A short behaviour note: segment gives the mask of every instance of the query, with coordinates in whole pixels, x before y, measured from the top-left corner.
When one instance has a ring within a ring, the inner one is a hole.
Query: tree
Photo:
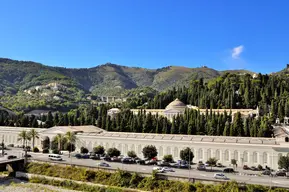
[[[157,156],[158,154],[156,147],[152,145],[148,145],[144,147],[142,151],[144,158],[151,159]]]
[[[105,151],[104,147],[99,145],[99,146],[93,148],[93,152],[96,154],[101,155],[103,155]]]
[[[163,158],[163,161],[170,163],[173,163],[174,162],[173,158],[171,154],[167,154],[169,155],[165,155]]]
[[[285,156],[281,156],[278,162],[279,167],[282,168],[283,168],[287,171],[289,171],[289,153]]]
[[[81,153],[86,154],[90,151],[86,148],[84,147],[80,147],[82,148],[80,149]]]
[[[231,159],[231,164],[235,167],[237,164],[237,160],[235,159]]]
[[[127,156],[133,158],[137,157],[136,153],[133,151],[128,151],[127,155],[129,155]]]
[[[35,143],[35,139],[38,138],[39,138],[39,134],[35,129],[31,129],[28,133],[30,137],[32,140],[32,148],[34,148]]]
[[[209,158],[206,163],[209,164],[209,165],[211,168],[212,171],[212,166],[215,166],[217,163],[218,159],[214,158]]]
[[[74,132],[69,131],[69,133],[68,131],[65,135],[66,140],[67,138],[67,142],[70,146],[74,145],[74,147],[77,140],[77,138]],[[69,156],[70,158],[70,154],[72,150],[70,151],[69,152]]]
[[[31,138],[28,132],[24,130],[20,132],[18,136],[18,141],[22,141],[23,143],[23,148],[26,148],[27,147],[27,143]]]
[[[193,158],[194,158],[194,154],[193,153],[189,147],[186,148],[180,151],[180,158],[185,161],[190,162],[192,162]]]
[[[121,153],[118,149],[114,148],[109,148],[107,151],[107,155],[110,157],[116,157],[120,156]]]
[[[65,135],[59,133],[55,136],[55,140],[54,140],[57,144],[57,148],[59,152],[62,150],[64,141],[65,139]]]

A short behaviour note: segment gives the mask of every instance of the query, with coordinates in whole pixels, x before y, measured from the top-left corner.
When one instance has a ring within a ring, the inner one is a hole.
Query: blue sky
[[[78,68],[83,67],[91,67],[108,62],[129,66],[156,68],[172,65],[192,67],[198,67],[203,65],[220,70],[227,69],[246,69],[266,73],[283,69],[289,61],[289,18],[288,14],[289,0],[244,0],[240,1],[224,0],[119,0],[87,0],[83,1],[75,0],[31,0],[27,1],[19,0],[3,0],[0,4],[1,8],[0,15],[0,57],[10,58],[20,60],[30,60],[40,62],[47,65]]]

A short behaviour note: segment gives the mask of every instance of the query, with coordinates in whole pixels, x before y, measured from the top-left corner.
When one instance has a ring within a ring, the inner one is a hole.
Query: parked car
[[[280,176],[285,177],[286,176],[286,172],[282,171],[277,171],[276,174],[276,176]]]
[[[25,155],[23,156],[29,158],[33,157],[29,154]]]
[[[17,156],[11,155],[10,155],[6,157],[8,158],[6,159],[13,159],[17,158]]]
[[[220,163],[217,163],[216,167],[221,167],[219,168],[226,167]]]
[[[162,167],[162,170],[165,172],[175,172],[172,168],[168,167]]]
[[[98,160],[100,159],[99,156],[95,155],[91,155],[90,154],[89,159]]]
[[[205,165],[201,163],[202,164],[198,164],[197,169],[198,170],[202,171],[205,170],[206,170],[206,166]]]
[[[256,167],[254,166],[253,165],[250,169],[254,171],[258,171],[260,170]]]
[[[250,170],[250,167],[246,165],[244,165],[243,168],[243,170]]]
[[[235,172],[233,168],[226,168],[222,171],[225,173],[231,173]]]
[[[110,165],[108,163],[104,162],[100,162],[98,165],[98,166],[103,167],[110,167]]]
[[[216,173],[215,175],[214,173],[214,178],[216,179],[220,179],[226,180],[230,179],[223,174],[221,173]]]
[[[264,170],[262,173],[262,175],[271,175],[271,171],[267,169],[268,170]]]
[[[87,154],[82,154],[81,157],[83,159],[89,159],[90,156]]]
[[[137,161],[136,159],[136,163],[141,165],[145,165],[145,160],[139,159]]]
[[[170,166],[172,165],[168,162],[164,161],[159,161],[161,162],[157,162],[158,166]]]
[[[131,158],[125,158],[121,159],[121,161],[122,163],[131,164],[135,163],[135,160]]]
[[[153,159],[149,160],[144,163],[147,165],[157,165],[157,160]]]
[[[76,159],[81,159],[82,157],[82,155],[80,154],[75,154],[74,157],[78,158]]]

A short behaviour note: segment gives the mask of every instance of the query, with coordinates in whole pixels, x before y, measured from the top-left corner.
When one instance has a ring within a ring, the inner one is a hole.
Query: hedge
[[[257,185],[252,185],[240,186],[235,182],[227,182],[219,184],[213,185],[205,185],[200,183],[180,182],[182,181],[164,180],[158,179],[154,174],[150,177],[142,177],[136,173],[130,173],[126,171],[120,170],[112,173],[100,170],[93,170],[68,166],[53,165],[45,163],[29,163],[26,169],[28,173],[62,178],[71,180],[89,182],[106,185],[118,187],[131,188],[149,191],[160,192],[164,191],[169,192],[189,192],[193,191],[210,192],[236,191],[243,192],[265,192],[269,191],[269,187]],[[271,189],[271,192],[289,192],[284,189]]]

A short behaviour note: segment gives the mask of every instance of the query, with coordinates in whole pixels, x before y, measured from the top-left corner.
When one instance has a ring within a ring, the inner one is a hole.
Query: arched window
[[[142,149],[141,145],[138,145],[138,154],[141,154],[142,153]]]
[[[227,150],[225,150],[224,157],[225,161],[229,161],[229,151]]]
[[[268,155],[265,151],[263,154],[263,163],[267,164],[268,162]]]
[[[174,149],[174,156],[176,159],[179,155],[178,152],[178,148],[176,146]]]
[[[161,145],[159,148],[159,155],[162,156],[163,156],[163,149]]]
[[[130,147],[130,150],[135,152],[135,145],[133,143]]]
[[[203,150],[200,148],[198,151],[199,160],[202,160],[203,158]]]
[[[215,158],[219,160],[220,160],[220,150],[217,149],[215,154]]]
[[[207,152],[207,159],[211,158],[211,149],[208,149]]]
[[[237,150],[235,150],[234,153],[234,159],[238,161],[239,158],[239,154]]]
[[[173,154],[171,152],[171,148],[169,147],[167,147],[166,155],[167,154]]]
[[[90,141],[88,145],[88,150],[91,151],[92,149],[92,142]]]
[[[253,163],[258,163],[258,156],[257,152],[253,152]]]
[[[123,154],[127,154],[128,150],[128,146],[129,145],[125,144]]]

